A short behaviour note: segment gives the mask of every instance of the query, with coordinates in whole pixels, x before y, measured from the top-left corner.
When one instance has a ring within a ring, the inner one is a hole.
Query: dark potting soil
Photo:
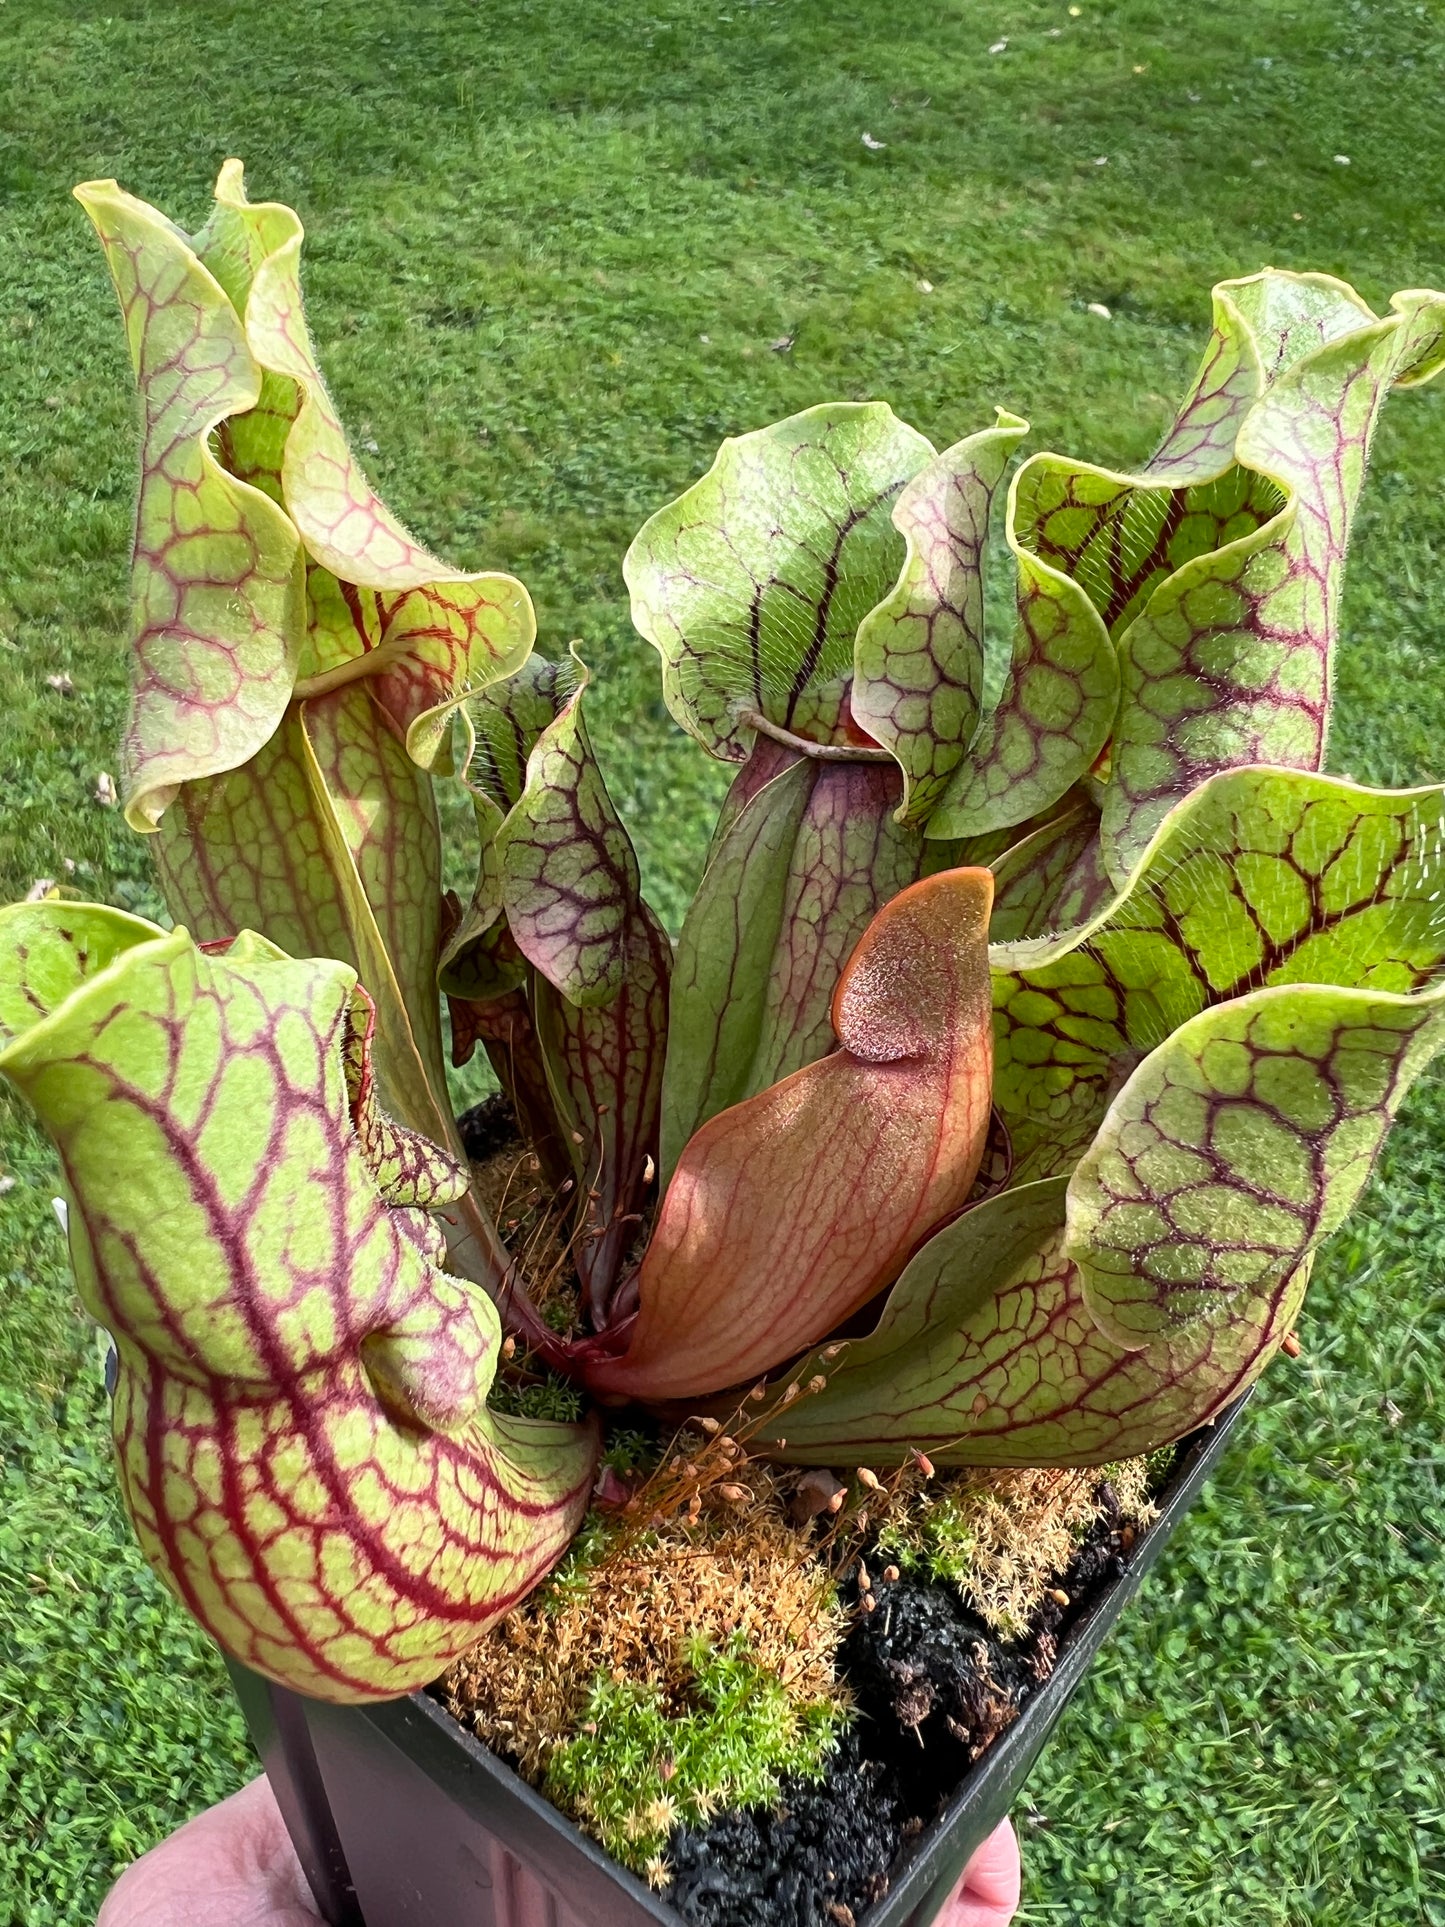
[[[674,1877],[667,1899],[684,1918],[700,1927],[852,1927],[887,1892],[897,1858],[949,1802],[965,1774],[1053,1671],[1061,1638],[1098,1590],[1125,1570],[1134,1536],[1114,1504],[1095,1527],[1019,1642],[1002,1643],[947,1585],[910,1578],[872,1580],[873,1611],[857,1613],[840,1653],[840,1668],[855,1695],[857,1714],[819,1783],[787,1782],[777,1808],[725,1812],[703,1829],[678,1828],[667,1849]],[[856,1575],[844,1591],[845,1604],[858,1607]]]
[[[474,1163],[485,1163],[500,1151],[522,1145],[516,1115],[510,1100],[501,1092],[494,1092],[457,1118],[457,1126],[467,1157]]]
[[[1107,1485],[1103,1487],[1104,1514],[1050,1590],[1022,1640],[1002,1642],[947,1584],[911,1578],[871,1579],[872,1611],[859,1610],[857,1569],[839,1591],[854,1620],[839,1654],[839,1668],[852,1690],[857,1712],[819,1781],[786,1780],[776,1807],[724,1811],[704,1828],[677,1828],[666,1849],[672,1875],[666,1901],[696,1927],[854,1927],[888,1891],[899,1859],[952,1798],[967,1773],[1053,1672],[1061,1639],[1097,1593],[1127,1567],[1135,1535]],[[513,1106],[496,1092],[457,1120],[466,1155],[479,1164],[521,1142]]]
[[[775,1810],[743,1809],[722,1814],[704,1830],[678,1829],[667,1850],[674,1878],[665,1898],[688,1920],[714,1927],[843,1927],[888,1890],[888,1874],[908,1830],[921,1831],[890,1767],[864,1753],[865,1737],[855,1725],[843,1735],[826,1779],[819,1783],[791,1782]]]

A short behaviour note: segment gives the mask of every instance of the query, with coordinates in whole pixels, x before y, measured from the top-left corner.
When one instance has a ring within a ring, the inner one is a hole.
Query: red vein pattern
[[[1342,283],[1272,274],[1224,287],[1217,313],[1225,324],[1249,333],[1260,371],[1256,397],[1246,413],[1234,416],[1233,471],[1213,486],[1228,493],[1214,548],[1197,528],[1187,540],[1199,553],[1170,552],[1163,581],[1143,567],[1137,589],[1121,574],[1115,583],[1123,696],[1101,829],[1107,868],[1121,884],[1173,802],[1221,768],[1264,762],[1318,770],[1325,757],[1334,645],[1350,527],[1379,410],[1392,385],[1425,381],[1445,363],[1445,296],[1399,295],[1392,315],[1377,321]],[[1164,528],[1197,497],[1161,495]]]
[[[225,956],[201,954],[183,932],[151,932],[105,973],[81,982],[4,1047],[0,1069],[33,1103],[59,1150],[71,1205],[72,1255],[84,1303],[115,1337],[120,1366],[113,1416],[123,1494],[147,1557],[179,1598],[226,1648],[266,1675],[322,1699],[365,1700],[400,1694],[430,1679],[532,1586],[566,1545],[587,1503],[596,1443],[586,1431],[491,1418],[484,1407],[501,1334],[485,1294],[434,1269],[416,1232],[418,1214],[385,1206],[354,1126],[343,1052],[356,979],[337,963],[296,963],[249,936]],[[0,949],[25,936],[27,923],[0,912]],[[62,924],[70,906],[40,905]]]
[[[1281,1287],[1259,1289],[1229,1317],[1123,1350],[1101,1331],[1086,1306],[1081,1274],[1062,1251],[1066,1180],[1056,1178],[1015,1190],[972,1210],[925,1245],[895,1287],[873,1335],[850,1343],[838,1359],[806,1358],[795,1375],[826,1374],[827,1388],[763,1423],[753,1448],[785,1435],[789,1462],[834,1465],[842,1457],[876,1465],[903,1462],[920,1450],[938,1464],[1025,1467],[1099,1464],[1152,1451],[1206,1424],[1257,1377],[1290,1328],[1304,1294],[1308,1265]]]
[[[712,1119],[688,1143],[669,1186],[639,1278],[640,1309],[625,1355],[589,1363],[587,1379],[600,1393],[652,1400],[698,1395],[746,1380],[829,1332],[894,1276],[921,1236],[965,1202],[979,1168],[990,1123],[986,935],[991,882],[986,871],[957,869],[914,883],[874,918],[838,983],[832,1016],[840,1050]]]
[[[450,1110],[441,1073],[442,1049],[434,975],[440,920],[440,850],[432,792],[363,688],[354,685],[290,710],[276,733],[247,764],[225,775],[186,785],[161,826],[155,852],[171,913],[205,942],[226,938],[247,926],[262,930],[291,955],[333,956],[355,968],[381,1013],[378,1065],[384,1103],[411,1127],[450,1143]]]
[[[240,320],[216,284],[156,211],[120,193],[113,182],[95,182],[76,192],[100,235],[119,300],[142,401],[141,476],[132,567],[132,694],[122,741],[122,782],[127,818],[137,830],[153,829],[182,782],[232,768],[262,746],[281,720],[296,673],[301,622],[301,548],[293,525],[264,494],[225,473],[209,450],[208,438],[220,422],[257,404],[262,374],[250,351]]]
[[[739,711],[758,711],[776,724],[820,743],[852,741],[847,705],[858,625],[894,586],[906,547],[892,517],[905,485],[935,456],[931,444],[878,403],[829,403],[724,443],[709,474],[645,523],[623,559],[635,626],[662,656],[664,697],[674,718],[711,753],[727,761],[744,762],[754,737]]]
[[[953,773],[929,822],[930,837],[970,837],[1026,821],[1050,807],[1090,770],[1114,727],[1119,695],[1118,663],[1105,626],[1084,588],[1034,548],[1040,511],[1036,496],[1048,457],[1029,460],[1017,473],[1009,491],[1007,533],[1016,568],[1016,619],[1011,651],[996,704],[986,713],[966,758]]]
[[[382,1015],[377,1067],[385,1101],[412,1127],[452,1142],[436,987],[440,860],[434,802],[403,749],[444,768],[453,710],[480,687],[515,670],[530,650],[536,624],[526,591],[509,576],[451,570],[415,542],[372,492],[350,452],[315,363],[299,294],[300,222],[289,208],[248,203],[239,162],[222,168],[211,218],[194,239],[110,182],[77,190],[105,245],[126,318],[146,420],[136,568],[138,627],[128,813],[138,828],[164,827],[160,864],[175,914],[212,939],[255,921],[291,950],[334,955],[357,966]],[[457,1262],[492,1282],[504,1258],[492,1229],[469,1198],[455,1215]],[[309,701],[303,715],[292,700],[298,681]],[[254,540],[238,546],[238,515]]]
[[[318,370],[302,310],[299,274],[302,225],[289,208],[247,201],[239,162],[222,168],[211,219],[194,239],[109,181],[76,190],[104,244],[130,339],[145,417],[134,572],[133,704],[124,760],[129,814],[136,828],[154,828],[181,782],[237,768],[259,749],[279,722],[294,683],[378,651],[376,697],[426,761],[443,755],[446,718],[466,695],[515,669],[530,650],[536,625],[527,592],[510,576],[452,570],[411,538],[371,489],[352,455]],[[303,543],[310,609],[302,600]]]
[[[1098,1328],[1122,1347],[1138,1346],[1198,1323],[1225,1323],[1238,1299],[1277,1292],[1354,1207],[1408,1086],[1445,1042],[1445,989],[1404,996],[1297,984],[1262,990],[1200,1015],[1150,1055],[1120,1092],[1071,1182],[1068,1246],[1081,1269],[1085,1302]]]
[[[1098,832],[1099,810],[1090,797],[1079,794],[1066,810],[1012,846],[993,863],[995,898],[990,934],[993,942],[1010,944],[1057,933],[1090,921],[1115,893],[1102,868]]]
[[[420,1134],[395,1123],[379,1105],[372,1068],[372,1052],[376,1030],[376,1008],[359,984],[354,994],[344,1045],[344,1067],[354,1128],[364,1156],[383,1199],[389,1206],[429,1208],[458,1201],[466,1192],[468,1177],[465,1165]]]
[[[710,864],[682,926],[668,1032],[674,1040],[664,1082],[663,1171],[669,1176],[688,1138],[716,1113],[758,1093],[835,1048],[831,1006],[843,967],[878,910],[927,871],[943,850],[895,820],[903,785],[892,765],[812,762],[762,741],[735,781],[745,806],[724,806],[729,827],[716,838]],[[778,772],[773,780],[758,786],[754,767]]]
[[[611,801],[588,740],[578,689],[539,735],[528,756],[526,785],[496,834],[502,904],[514,939],[527,960],[572,1003],[585,1006],[609,1002],[620,990],[627,964],[627,926],[640,894],[640,872],[631,842]]]
[[[533,967],[531,1013],[562,1141],[570,1148],[578,1184],[574,1258],[595,1331],[612,1323],[619,1268],[636,1235],[657,1155],[663,1060],[666,1048],[671,944],[641,897],[637,857],[594,758],[580,707],[587,679],[578,661],[579,678],[555,679],[550,687],[562,707],[529,747],[524,787],[496,835],[501,899],[512,938]]]
[[[1438,788],[1378,793],[1335,779],[1287,769],[1225,771],[1177,806],[1126,889],[1085,923],[1056,937],[994,948],[995,1100],[1012,1134],[1019,1182],[1070,1169],[1094,1137],[1112,1100],[1144,1058],[1200,1012],[1275,985],[1312,985],[1408,995],[1430,984],[1445,963],[1445,902],[1438,885],[1445,856],[1445,792]]]
[[[528,760],[544,731],[559,717],[576,685],[575,670],[532,655],[513,676],[493,686],[463,710],[471,744],[461,778],[472,802],[478,842],[478,869],[470,901],[443,945],[438,978],[446,994],[470,1001],[486,1001],[523,985],[527,967],[504,918],[502,856],[499,835],[508,813],[520,803],[527,783]]]
[[[482,855],[472,904],[444,955],[442,985],[472,1006],[499,995],[506,1000],[503,1035],[493,1036],[485,1013],[465,1016],[466,1035],[481,1034],[521,1117],[540,1133],[542,1157],[564,1145],[578,1186],[573,1254],[595,1330],[609,1325],[622,1261],[637,1234],[656,1159],[672,946],[641,897],[638,861],[592,752],[580,706],[588,677],[580,662],[555,666],[534,658],[518,676],[476,702],[469,711],[475,747],[466,772],[481,835]],[[525,1053],[520,1064],[508,1060],[519,1045]],[[507,994],[526,986],[523,1003]]]
[[[561,1131],[572,1148],[579,1181],[579,1206],[573,1250],[578,1276],[595,1331],[605,1330],[616,1320],[614,1294],[625,1257],[638,1238],[657,1154],[672,952],[669,937],[645,904],[636,900],[626,926],[626,967],[615,998],[603,1008],[575,1006],[541,977],[534,984],[535,1019]]]
[[[855,646],[851,706],[853,719],[871,738],[892,751],[906,779],[900,820],[917,826],[926,822],[974,737],[983,705],[986,649],[984,627],[983,563],[991,503],[1009,456],[1028,426],[1018,418],[1002,414],[998,426],[967,438],[918,471],[899,496],[891,518],[908,543],[899,583],[859,625]]]

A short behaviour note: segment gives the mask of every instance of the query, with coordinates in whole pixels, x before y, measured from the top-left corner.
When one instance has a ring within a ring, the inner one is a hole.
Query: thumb
[[[1013,1918],[1020,1902],[1021,1866],[1018,1844],[1011,1824],[1006,1818],[976,1851],[965,1870],[960,1885],[937,1927],[1005,1927]]]

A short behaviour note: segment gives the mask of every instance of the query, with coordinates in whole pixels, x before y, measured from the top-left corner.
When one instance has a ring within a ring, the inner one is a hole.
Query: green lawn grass
[[[545,643],[581,635],[603,680],[595,731],[664,910],[678,913],[720,774],[671,733],[649,655],[629,631],[618,557],[641,518],[704,468],[718,439],[828,396],[882,396],[941,443],[987,422],[997,401],[1032,415],[1038,445],[1121,463],[1147,454],[1203,340],[1210,282],[1272,261],[1345,273],[1372,298],[1445,276],[1445,28],[1435,1],[937,0],[312,0],[0,0],[0,897],[50,875],[136,908],[156,908],[145,849],[93,795],[123,712],[126,550],[133,476],[129,379],[109,286],[69,185],[108,174],[196,224],[220,159],[244,156],[254,194],[292,201],[307,220],[310,307],[334,387],[371,469],[399,511],[457,563],[514,568],[537,595]],[[1364,1210],[1318,1266],[1298,1363],[1275,1366],[1238,1447],[1071,1712],[1020,1809],[1030,1922],[1206,1927],[1403,1927],[1445,1922],[1442,1317],[1445,1313],[1445,1080],[1416,1094]],[[117,1865],[253,1769],[217,1660],[140,1564],[115,1501],[94,1346],[72,1308],[44,1148],[9,1110],[0,1216],[0,1924],[86,1922]],[[1347,597],[1334,766],[1380,782],[1444,774],[1445,391],[1397,399],[1382,431]]]

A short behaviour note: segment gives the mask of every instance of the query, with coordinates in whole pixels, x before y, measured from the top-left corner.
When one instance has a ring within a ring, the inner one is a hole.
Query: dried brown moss
[[[617,1526],[597,1525],[552,1582],[522,1605],[449,1670],[441,1686],[446,1703],[460,1721],[496,1750],[510,1757],[529,1781],[539,1785],[555,1750],[576,1732],[598,1676],[661,1688],[670,1701],[685,1705],[693,1677],[685,1648],[699,1637],[719,1652],[739,1637],[754,1663],[774,1674],[798,1705],[843,1698],[833,1665],[845,1628],[827,1568],[807,1558],[784,1512],[785,1496],[775,1476],[754,1465],[748,1482],[756,1497],[743,1509],[713,1497],[692,1527],[678,1519],[640,1538]]]
[[[570,1327],[577,1316],[577,1284],[570,1243],[571,1188],[559,1193],[544,1179],[539,1159],[519,1139],[471,1166],[474,1190],[517,1263],[526,1295],[546,1319],[560,1328]]]
[[[1093,1525],[1116,1512],[1138,1529],[1153,1519],[1148,1460],[1139,1458],[1108,1467],[1077,1470],[962,1471],[945,1474],[895,1503],[879,1535],[879,1554],[956,1586],[965,1602],[1002,1638],[1020,1637]]]
[[[458,1719],[539,1785],[557,1748],[576,1735],[594,1684],[601,1677],[660,1689],[668,1702],[684,1708],[694,1679],[686,1648],[698,1638],[719,1652],[738,1638],[755,1663],[775,1676],[799,1705],[847,1699],[834,1667],[847,1624],[834,1595],[835,1566],[855,1560],[846,1530],[820,1553],[818,1544],[788,1519],[788,1504],[799,1475],[753,1462],[747,1466],[749,1502],[741,1507],[708,1490],[700,1517],[679,1512],[648,1533],[597,1519],[554,1578],[453,1665],[441,1685],[445,1702]],[[1142,1527],[1152,1517],[1145,1460],[1089,1471],[968,1471],[945,1474],[891,1498],[871,1560],[878,1566],[888,1559],[956,1585],[969,1605],[1005,1638],[1021,1634],[1089,1531],[1104,1516],[1121,1516]]]
[[[746,1442],[758,1419],[747,1401],[726,1429],[710,1417],[672,1443],[622,1516],[594,1517],[553,1578],[449,1669],[438,1690],[453,1716],[540,1787],[588,1735],[607,1736],[589,1718],[589,1707],[638,1705],[637,1698],[598,1693],[599,1681],[634,1690],[678,1731],[697,1712],[700,1654],[743,1655],[760,1677],[775,1680],[804,1721],[846,1709],[849,1695],[837,1667],[849,1620],[837,1602],[836,1581],[845,1569],[856,1570],[859,1613],[869,1606],[862,1552],[879,1573],[891,1564],[950,1583],[1004,1641],[1022,1636],[1093,1526],[1105,1517],[1144,1526],[1153,1517],[1146,1460],[1090,1471],[961,1471],[926,1477],[926,1461],[896,1469],[884,1482],[870,1473],[804,1473],[750,1459]],[[576,1278],[570,1255],[568,1199],[549,1188],[532,1153],[516,1142],[474,1166],[478,1189],[518,1262],[529,1295],[558,1330],[577,1318]],[[549,1785],[548,1792],[625,1859],[635,1858],[599,1819],[605,1803]],[[514,1396],[534,1396],[548,1389],[523,1356],[503,1367]],[[822,1514],[798,1489],[826,1485],[831,1502]],[[666,1877],[663,1861],[651,1851],[645,1869],[659,1883]],[[647,1795],[645,1774],[624,1789],[634,1801]],[[671,1789],[661,1782],[651,1790],[665,1806]]]

